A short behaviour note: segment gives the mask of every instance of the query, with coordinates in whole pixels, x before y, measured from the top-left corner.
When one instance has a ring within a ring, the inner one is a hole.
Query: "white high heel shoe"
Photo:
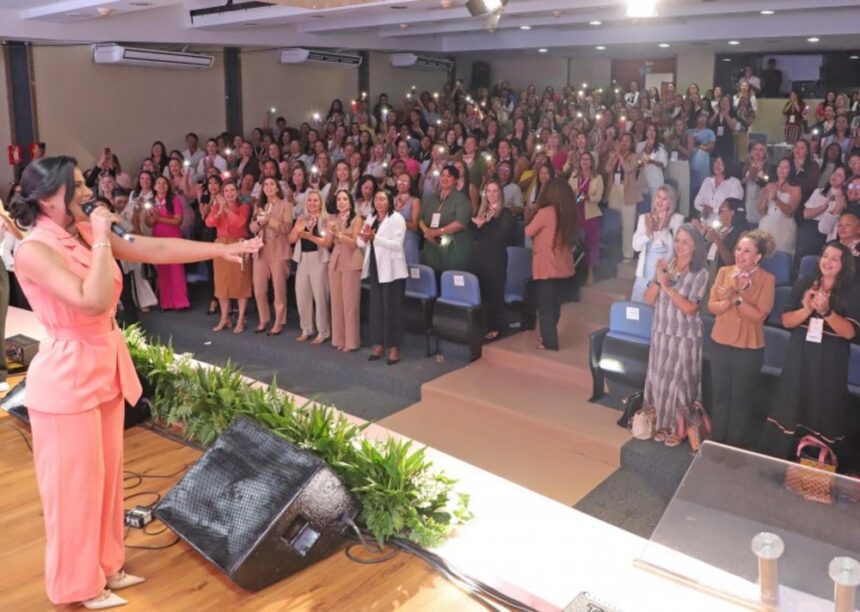
[[[81,602],[84,607],[91,610],[98,610],[116,607],[127,604],[127,600],[124,599],[113,593],[109,590],[105,589],[97,596],[88,600]]]
[[[107,588],[113,590],[118,590],[130,587],[144,582],[145,578],[132,575],[127,573],[123,570],[112,576],[107,578]]]

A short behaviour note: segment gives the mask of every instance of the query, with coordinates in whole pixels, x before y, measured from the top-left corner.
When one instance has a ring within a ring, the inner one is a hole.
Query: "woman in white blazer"
[[[408,273],[404,248],[406,225],[404,218],[395,212],[391,195],[385,191],[378,191],[373,198],[374,214],[369,217],[362,228],[356,244],[365,251],[361,278],[368,280],[370,285],[370,336],[372,352],[368,359],[372,361],[381,359],[388,349],[387,365],[395,365],[400,359],[399,348],[403,340],[403,304],[405,296],[405,284]]]
[[[657,262],[661,259],[668,261],[673,253],[674,237],[684,221],[683,216],[675,211],[676,197],[674,190],[669,185],[662,185],[653,193],[652,210],[639,216],[637,227],[632,240],[633,250],[639,253],[634,285],[631,300],[640,302],[644,301],[644,293],[649,283],[654,277]]]

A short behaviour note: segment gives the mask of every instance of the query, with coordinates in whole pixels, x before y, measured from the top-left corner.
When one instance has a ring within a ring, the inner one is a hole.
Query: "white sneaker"
[[[112,608],[127,604],[127,600],[124,599],[113,593],[109,590],[105,589],[97,596],[88,600],[81,602],[84,607],[91,610],[96,610]]]
[[[112,590],[119,590],[140,584],[146,580],[142,577],[135,576],[127,573],[123,570],[114,575],[107,578],[107,587]]]
[[[7,393],[10,389],[8,382],[4,381],[0,383],[0,393]]]

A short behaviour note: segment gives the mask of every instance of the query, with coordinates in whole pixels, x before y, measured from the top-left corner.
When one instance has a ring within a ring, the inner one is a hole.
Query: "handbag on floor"
[[[833,502],[832,493],[832,486],[835,479],[834,475],[837,467],[837,458],[835,452],[825,443],[813,435],[807,435],[801,439],[797,447],[796,455],[800,465],[792,465],[787,468],[785,479],[785,486],[809,500],[829,504]]]
[[[634,414],[632,421],[632,436],[637,439],[642,440],[646,440],[650,439],[654,436],[656,425],[656,411],[650,407],[643,407]]]
[[[628,430],[632,427],[632,422],[635,414],[642,408],[643,404],[644,392],[639,391],[630,395],[622,399],[623,411],[623,415],[617,420],[617,425]]]
[[[711,420],[702,403],[696,400],[691,408],[687,423],[687,437],[693,452],[697,452],[705,440],[711,436],[712,430]]]

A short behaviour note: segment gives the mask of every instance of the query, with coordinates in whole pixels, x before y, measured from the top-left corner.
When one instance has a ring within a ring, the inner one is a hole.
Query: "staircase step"
[[[616,278],[632,281],[635,279],[635,275],[637,263],[637,259],[632,259],[634,260],[619,263],[617,266]]]
[[[630,438],[629,432],[617,426],[618,412],[587,401],[590,376],[585,389],[579,380],[566,383],[545,377],[536,371],[525,373],[521,370],[494,365],[481,360],[467,367],[426,383],[422,387],[422,401],[439,406],[449,414],[452,422],[464,418],[503,423],[516,435],[527,430],[604,463],[614,466],[620,465],[620,449]]]
[[[629,298],[633,284],[632,280],[620,278],[613,278],[597,282],[592,285],[584,286],[580,289],[581,302],[607,305],[611,305],[613,302],[626,300]]]
[[[451,402],[441,404],[422,401],[381,421],[380,425],[421,442],[569,506],[575,504],[615,471],[617,467],[582,454],[577,446],[534,428],[518,427],[516,420],[503,418],[486,418],[491,416]]]
[[[605,305],[577,303],[570,303],[562,306],[562,312],[558,327],[560,346],[560,351],[542,351],[537,349],[538,331],[520,333],[496,342],[485,345],[483,349],[483,359],[492,364],[510,368],[516,368],[525,373],[537,372],[565,383],[573,383],[590,390],[591,376],[588,364],[588,334],[604,327],[608,324],[609,310]]]

